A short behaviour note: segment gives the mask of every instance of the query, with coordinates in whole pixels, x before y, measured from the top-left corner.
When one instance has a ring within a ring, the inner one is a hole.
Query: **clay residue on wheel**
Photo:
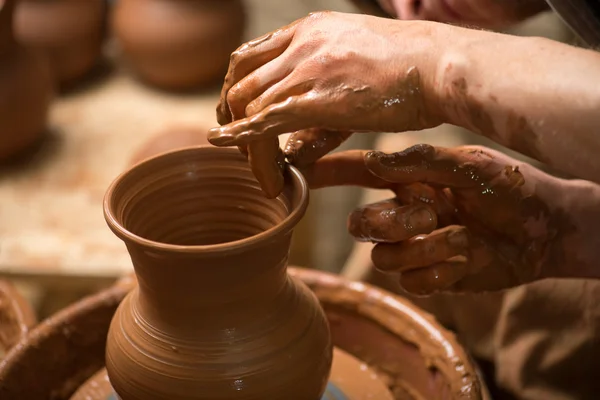
[[[366,362],[388,380],[388,385],[397,399],[411,398],[418,399],[482,399],[482,388],[473,363],[451,332],[447,331],[428,314],[405,300],[367,284],[346,281],[335,276],[316,272],[290,269],[291,274],[301,278],[316,294],[328,315],[334,344]]]

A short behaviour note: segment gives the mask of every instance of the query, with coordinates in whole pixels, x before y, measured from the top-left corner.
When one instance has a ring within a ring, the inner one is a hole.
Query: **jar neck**
[[[291,233],[246,251],[221,252],[212,254],[195,253],[186,254],[163,251],[154,252],[131,245],[127,246],[133,262],[139,285],[137,307],[144,318],[154,325],[163,324],[171,325],[184,323],[188,327],[193,328],[194,321],[205,325],[209,320],[227,325],[229,318],[239,318],[238,311],[259,309],[259,305],[270,304],[284,288],[287,278],[286,268],[290,244]]]

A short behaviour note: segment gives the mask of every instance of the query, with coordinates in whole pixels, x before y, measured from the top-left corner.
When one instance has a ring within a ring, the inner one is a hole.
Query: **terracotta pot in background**
[[[145,142],[137,150],[131,158],[132,165],[151,157],[177,149],[210,144],[209,143],[206,136],[209,128],[200,128],[192,126],[185,126],[174,126],[158,133]]]
[[[0,161],[4,161],[25,149],[36,142],[45,131],[48,111],[53,95],[53,81],[47,64],[43,58],[29,49],[17,44],[13,34],[13,17],[16,0],[0,0]]]
[[[332,362],[332,344],[327,321],[316,297],[303,283],[287,274],[286,268],[293,228],[301,219],[308,205],[308,186],[299,172],[290,166],[284,191],[277,199],[266,199],[246,159],[237,148],[220,148],[206,146],[179,150],[161,155],[138,164],[117,179],[108,190],[104,204],[105,216],[110,228],[126,244],[140,285],[121,304],[112,321],[107,340],[106,365],[111,384],[122,400],[195,399],[319,399],[326,386]]]
[[[245,20],[242,0],[119,0],[114,7],[112,18],[113,30],[123,54],[129,65],[142,80],[163,89],[184,90],[214,83],[223,78],[228,66],[230,54],[241,44]]]
[[[19,41],[29,46],[42,50],[48,57],[55,77],[61,88],[67,88],[73,85],[86,76],[97,64],[101,56],[106,24],[107,5],[104,0],[19,0],[15,17],[15,25],[16,35]]]

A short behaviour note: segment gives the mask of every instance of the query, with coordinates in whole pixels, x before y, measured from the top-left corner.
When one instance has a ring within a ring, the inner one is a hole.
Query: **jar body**
[[[122,52],[129,65],[142,80],[164,89],[183,90],[214,83],[225,76],[229,62],[230,54],[241,44],[245,19],[243,4],[240,0],[118,0],[112,18],[112,26]]]
[[[69,87],[84,77],[98,62],[101,56],[106,27],[107,6],[104,0],[22,0],[18,2],[15,18],[15,32],[19,41],[44,53],[48,58],[55,78],[61,87]]]
[[[106,353],[106,364],[111,383],[122,400],[194,399],[203,400],[263,399],[282,400],[287,399],[318,400],[325,390],[332,360],[332,347],[327,320],[314,295],[304,284],[294,278],[288,278],[282,291],[272,302],[256,309],[255,318],[250,324],[216,328],[212,333],[209,326],[203,326],[186,338],[178,340],[165,331],[158,332],[148,324],[139,308],[139,290],[131,292],[117,310],[110,327]],[[190,310],[189,319],[202,318],[203,313]],[[236,306],[252,311],[247,303]],[[219,314],[220,310],[216,308],[210,312]]]

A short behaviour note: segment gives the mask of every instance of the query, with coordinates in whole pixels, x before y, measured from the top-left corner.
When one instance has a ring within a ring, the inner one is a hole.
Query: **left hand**
[[[399,273],[400,284],[409,292],[420,295],[440,291],[475,292],[505,289],[555,275],[567,262],[565,255],[572,251],[567,244],[572,231],[562,198],[562,181],[498,152],[483,147],[467,146],[452,149],[418,145],[401,152],[387,155],[383,153],[355,151],[337,153],[325,157],[303,171],[312,188],[339,185],[351,185],[392,190],[397,196],[386,201],[362,207],[351,214],[348,221],[348,229],[358,240],[377,242],[372,254],[372,261],[377,268],[386,272]]]

